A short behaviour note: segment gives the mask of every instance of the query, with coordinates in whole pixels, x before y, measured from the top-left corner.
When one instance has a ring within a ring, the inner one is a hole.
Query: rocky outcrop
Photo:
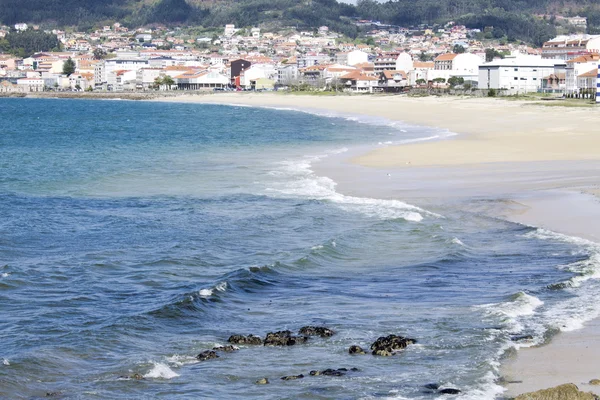
[[[558,386],[553,388],[541,390],[535,392],[531,392],[519,395],[513,400],[599,400],[599,397],[590,392],[581,392],[576,385],[571,383]]]
[[[330,329],[325,327],[305,326],[300,329],[299,332],[300,335],[308,336],[312,336],[329,337],[333,336],[335,333],[334,331]]]
[[[373,355],[384,356],[391,356],[397,351],[401,350],[405,348],[410,344],[415,344],[417,340],[408,338],[401,336],[393,335],[389,335],[385,337],[379,337],[370,347]]]
[[[264,346],[290,346],[298,344],[305,343],[309,338],[305,336],[292,336],[291,331],[287,330],[286,331],[270,332],[267,335],[264,341]]]
[[[229,343],[247,345],[262,345],[263,343],[261,338],[257,336],[251,334],[247,336],[239,335],[233,335],[229,337],[228,341]]]
[[[215,351],[211,350],[207,350],[197,355],[196,358],[201,361],[203,361],[211,359],[219,358],[219,357]]]

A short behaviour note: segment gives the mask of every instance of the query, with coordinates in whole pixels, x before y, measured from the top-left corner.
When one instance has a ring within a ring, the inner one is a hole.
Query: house
[[[446,70],[451,70],[453,69],[453,65],[454,59],[459,55],[457,54],[452,53],[448,53],[446,54],[442,54],[435,58],[434,61],[434,69],[439,71],[441,70],[445,71]]]
[[[560,73],[553,73],[548,76],[543,78],[542,83],[542,92],[548,92],[552,93],[557,92],[564,92],[566,85],[566,72]]]
[[[479,74],[478,87],[481,89],[494,89],[505,90],[507,94],[512,94],[541,91],[543,78],[561,71],[567,65],[564,61],[531,56],[519,56],[512,58],[506,58],[502,60],[495,60],[491,62],[483,64],[479,67]]]
[[[595,68],[597,69],[600,62],[600,54],[594,53],[583,55],[574,58],[566,62],[566,76],[565,89],[567,94],[573,94],[578,92],[579,85],[578,84],[578,77],[583,74]]]
[[[385,92],[397,92],[401,90],[408,85],[408,77],[405,71],[396,71],[381,71],[379,78],[379,87]]]
[[[417,82],[423,80],[421,81],[427,82],[429,78],[430,71],[434,70],[434,62],[424,62],[416,61],[413,63],[413,67],[412,71],[408,72],[409,77],[408,79],[410,85],[417,85]]]
[[[17,80],[17,86],[19,86],[20,90],[26,92],[38,92],[43,91],[44,87],[44,80],[41,78],[21,78]]]
[[[360,71],[355,71],[340,77],[341,83],[345,86],[347,90],[354,92],[363,93],[373,93],[376,88],[378,87],[379,79],[375,77],[369,76],[365,74]]]
[[[243,71],[251,67],[252,63],[250,61],[243,59],[239,59],[232,61],[230,67],[230,77],[232,82],[234,82],[237,78],[241,76],[242,72]]]

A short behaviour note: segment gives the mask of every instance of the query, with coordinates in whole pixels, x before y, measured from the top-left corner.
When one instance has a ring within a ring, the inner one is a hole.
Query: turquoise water
[[[336,398],[438,398],[440,394],[424,387],[432,383],[461,390],[455,398],[485,399],[501,396],[497,366],[509,350],[525,344],[510,339],[518,335],[532,335],[525,345],[541,342],[560,329],[572,329],[595,315],[597,248],[591,243],[441,205],[435,213],[403,202],[350,197],[336,192],[333,180],[315,175],[310,166],[316,161],[354,146],[435,136],[436,131],[373,120],[357,120],[338,115],[315,115],[303,112],[228,106],[111,101],[0,99],[0,311],[0,398],[33,398],[55,393],[62,398],[257,398],[261,399]],[[198,353],[226,343],[231,334],[257,334],[286,329],[296,331],[304,325],[324,325],[337,331],[333,338],[311,338],[306,344],[283,348],[242,346],[239,351],[201,362],[194,358]],[[419,341],[394,357],[350,356],[347,349],[353,344],[368,347],[377,337],[392,334],[407,336]],[[357,367],[343,376],[309,376],[308,371]],[[305,374],[296,381],[281,381],[280,376]],[[266,376],[270,385],[254,384]]]

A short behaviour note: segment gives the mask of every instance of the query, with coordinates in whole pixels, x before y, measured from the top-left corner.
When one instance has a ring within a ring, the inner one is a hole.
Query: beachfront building
[[[600,35],[593,36],[587,35],[581,35],[577,36],[561,36],[544,43],[542,47],[542,58],[549,59],[568,60],[587,53],[600,52]]]
[[[175,77],[175,82],[179,90],[205,90],[224,89],[229,85],[230,79],[224,75],[214,71],[202,70],[191,70]]]
[[[375,77],[364,74],[362,71],[357,70],[340,77],[340,81],[342,85],[346,88],[345,90],[353,92],[362,93],[373,93],[379,85],[379,79]]]
[[[434,70],[434,62],[425,62],[415,61],[413,64],[413,69],[407,74],[409,75],[408,79],[410,85],[416,85],[422,81],[427,82],[430,74],[430,71]]]
[[[120,87],[123,87],[124,79],[129,79],[132,75],[132,80],[135,84],[137,70],[148,66],[148,60],[140,59],[116,59],[103,60],[95,65],[94,73],[95,87],[98,88],[103,88],[107,90],[118,90],[117,85],[117,79]],[[133,74],[124,75],[124,71],[133,71]],[[117,73],[118,70],[121,73]]]
[[[384,71],[380,73],[378,86],[385,92],[399,92],[404,88],[408,86],[408,77],[405,71],[399,71]]]
[[[481,89],[492,89],[501,90],[507,94],[514,94],[530,92],[536,92],[541,90],[543,79],[564,69],[565,62],[561,60],[543,59],[541,57],[529,56],[518,56],[520,57],[508,58],[497,60],[483,64],[479,68],[479,78],[478,87]]]
[[[395,52],[388,52],[386,53],[382,53],[378,55],[374,61],[374,70],[377,74],[386,70],[396,70],[397,66],[396,64],[399,57],[401,53]]]
[[[580,94],[587,94],[585,95],[596,97],[596,93],[598,81],[598,66],[585,73],[578,75],[577,80],[577,93]]]
[[[17,86],[20,87],[20,91],[25,92],[36,92],[43,91],[44,87],[44,80],[41,78],[22,78],[17,80]]]
[[[600,55],[596,53],[594,54],[590,54],[582,55],[567,61],[566,64],[566,94],[576,94],[579,90],[579,85],[578,78],[579,76],[588,72],[592,69],[597,69],[600,62]]]

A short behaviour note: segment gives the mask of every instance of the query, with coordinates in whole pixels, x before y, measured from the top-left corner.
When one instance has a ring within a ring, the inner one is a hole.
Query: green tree
[[[96,48],[95,50],[94,48],[93,55],[95,60],[100,60],[105,58],[107,54],[104,50],[100,48]]]
[[[453,87],[464,84],[464,79],[463,77],[459,77],[453,76],[448,79],[448,84],[452,87]]]
[[[457,44],[453,46],[453,53],[458,54],[465,53],[466,49],[462,45],[458,44]]]
[[[436,83],[441,84],[446,82],[446,79],[444,78],[439,77],[432,80],[434,81],[432,82]]]
[[[417,79],[416,82],[417,85],[422,85],[426,83],[426,80],[421,78],[419,79]]]
[[[75,63],[70,56],[68,59],[64,61],[63,66],[63,74],[69,76],[75,72],[76,65],[75,64]]]

